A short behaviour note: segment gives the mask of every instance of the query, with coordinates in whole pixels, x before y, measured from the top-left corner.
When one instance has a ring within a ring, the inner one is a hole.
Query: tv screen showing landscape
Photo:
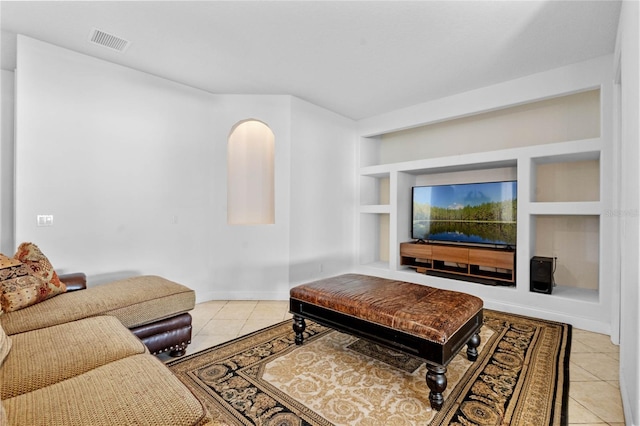
[[[412,238],[427,241],[437,241],[454,243],[485,244],[509,246],[516,246],[517,190],[517,181],[512,181],[413,187],[412,230]]]

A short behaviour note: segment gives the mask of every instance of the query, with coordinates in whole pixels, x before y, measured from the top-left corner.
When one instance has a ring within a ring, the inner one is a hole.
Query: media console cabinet
[[[443,276],[494,285],[515,285],[515,249],[493,248],[417,242],[407,242],[400,245],[401,265],[416,269],[417,272],[432,275]]]

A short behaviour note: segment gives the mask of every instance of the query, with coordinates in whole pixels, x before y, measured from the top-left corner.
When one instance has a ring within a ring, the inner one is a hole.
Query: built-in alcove
[[[562,157],[553,161],[542,161],[538,160],[534,161],[535,173],[535,190],[532,194],[532,201],[537,202],[587,202],[600,200],[600,163],[599,158],[585,160],[571,161]]]
[[[360,182],[361,194],[360,205],[366,206],[369,205],[389,205],[390,199],[390,180],[388,174],[381,176],[362,176]]]
[[[361,215],[360,222],[360,245],[363,247],[369,247],[371,250],[361,251],[359,260],[360,264],[365,264],[376,267],[376,265],[384,269],[388,269],[390,248],[389,244],[390,222],[390,215],[387,213],[367,213]],[[370,232],[373,228],[377,232]]]
[[[599,290],[600,240],[600,217],[595,215],[536,215],[531,217],[534,240],[533,255],[556,258],[554,280],[558,286],[597,291]]]
[[[498,110],[388,133],[362,141],[368,146],[363,151],[361,158],[363,166],[433,158],[555,143],[559,142],[595,138],[600,137],[600,90],[596,89],[553,98]]]
[[[269,126],[259,120],[249,119],[237,123],[232,129],[228,138],[227,151],[227,219],[229,224],[240,225],[275,224],[275,203],[274,160],[275,138]]]

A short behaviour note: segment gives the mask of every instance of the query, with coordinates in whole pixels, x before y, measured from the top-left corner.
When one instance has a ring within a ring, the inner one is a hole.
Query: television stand
[[[400,264],[415,269],[419,273],[493,285],[515,285],[515,249],[468,246],[448,244],[406,242],[400,244],[400,254],[401,260]]]

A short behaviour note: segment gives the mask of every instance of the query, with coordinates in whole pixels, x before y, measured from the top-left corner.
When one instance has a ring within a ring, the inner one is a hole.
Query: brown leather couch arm
[[[85,273],[70,273],[68,274],[63,274],[59,275],[59,279],[66,285],[67,291],[74,291],[79,290],[86,289],[86,283],[87,281]]]

